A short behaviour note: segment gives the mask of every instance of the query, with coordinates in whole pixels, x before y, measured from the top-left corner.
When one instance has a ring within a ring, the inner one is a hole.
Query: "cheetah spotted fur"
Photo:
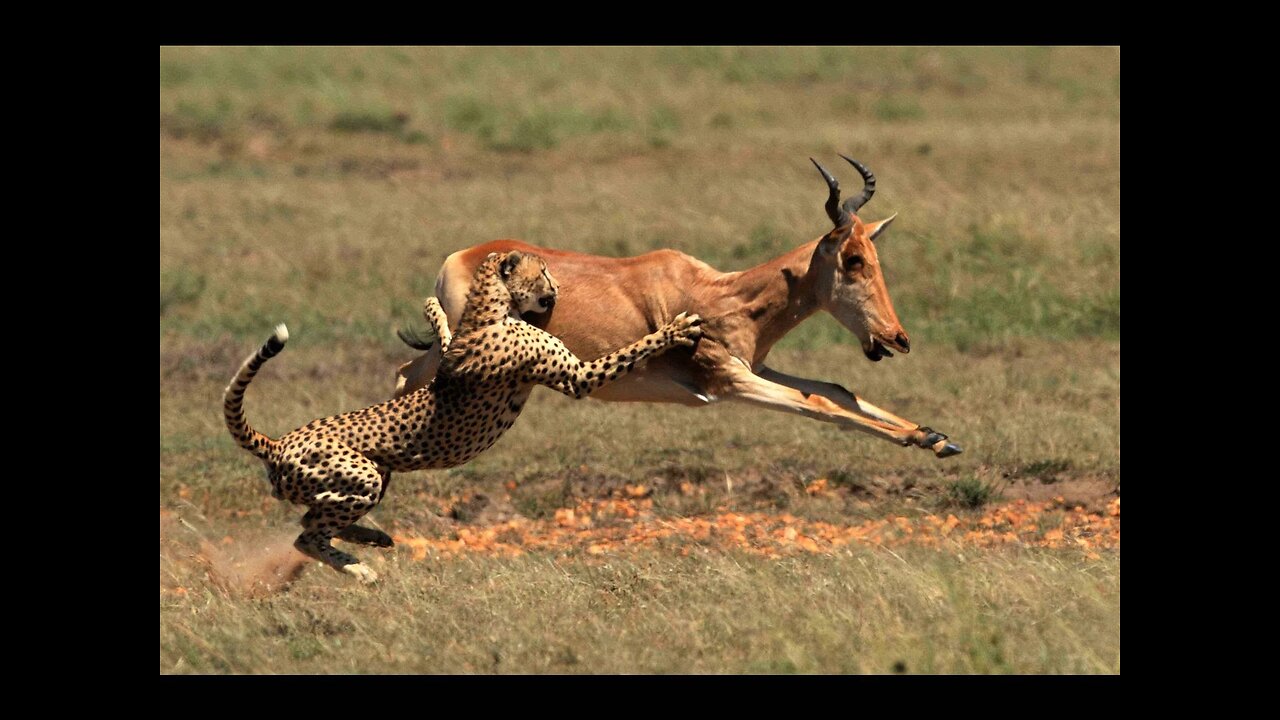
[[[638,363],[678,346],[693,346],[701,335],[700,318],[683,313],[632,345],[590,363],[575,357],[557,338],[519,319],[519,313],[549,309],[559,291],[542,258],[514,252],[490,255],[477,270],[456,334],[452,332],[439,302],[432,296],[424,304],[424,314],[439,338],[445,358],[433,383],[411,394],[359,410],[316,420],[279,438],[271,439],[249,425],[243,410],[244,391],[264,363],[283,349],[289,333],[282,323],[256,354],[246,359],[224,393],[225,424],[238,444],[264,462],[274,497],[309,508],[301,520],[304,530],[293,543],[298,550],[364,582],[374,582],[377,574],[353,556],[331,546],[333,538],[366,545],[392,546],[386,533],[354,524],[384,498],[392,471],[459,467],[490,447],[515,422],[535,385],[544,385],[578,399],[630,372]]]

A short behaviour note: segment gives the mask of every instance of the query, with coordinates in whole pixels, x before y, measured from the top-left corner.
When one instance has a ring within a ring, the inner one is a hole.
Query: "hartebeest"
[[[855,213],[873,197],[876,177],[862,164],[841,154],[863,176],[863,192],[840,203],[839,182],[812,158],[830,190],[825,209],[834,226],[830,232],[781,256],[745,271],[725,273],[676,250],[660,250],[629,258],[611,258],[539,247],[513,240],[498,240],[455,252],[446,259],[437,277],[436,294],[452,324],[461,316],[475,268],[489,253],[516,250],[542,255],[562,291],[548,312],[525,315],[526,320],[560,338],[568,349],[580,357],[596,357],[654,331],[682,312],[695,313],[703,317],[703,337],[692,352],[671,351],[591,397],[606,401],[677,403],[694,407],[732,399],[853,428],[902,445],[931,449],[940,459],[962,451],[943,434],[880,409],[837,384],[794,377],[772,370],[763,363],[773,344],[818,310],[827,310],[859,339],[865,356],[873,362],[892,355],[891,349],[907,354],[911,345],[890,300],[874,243],[897,216],[866,224]],[[403,341],[427,353],[398,369],[397,397],[429,384],[440,360],[438,348],[402,331]]]

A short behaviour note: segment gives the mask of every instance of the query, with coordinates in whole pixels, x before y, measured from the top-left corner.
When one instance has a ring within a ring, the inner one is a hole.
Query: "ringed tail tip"
[[[284,323],[280,323],[275,327],[274,334],[274,339],[282,345],[288,341],[289,337],[289,331]]]

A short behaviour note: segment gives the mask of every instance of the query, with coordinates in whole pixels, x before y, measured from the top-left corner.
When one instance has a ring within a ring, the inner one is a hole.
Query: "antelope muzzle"
[[[870,347],[863,347],[863,352],[868,359],[874,362],[886,357],[893,357],[894,353],[889,348],[906,354],[910,352],[910,342],[905,333],[899,332],[891,339],[884,338],[872,335]]]

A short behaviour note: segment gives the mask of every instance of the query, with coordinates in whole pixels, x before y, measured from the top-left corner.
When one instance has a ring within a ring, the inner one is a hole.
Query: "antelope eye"
[[[844,264],[844,269],[847,271],[855,271],[861,269],[864,264],[863,256],[854,254],[846,258]]]

